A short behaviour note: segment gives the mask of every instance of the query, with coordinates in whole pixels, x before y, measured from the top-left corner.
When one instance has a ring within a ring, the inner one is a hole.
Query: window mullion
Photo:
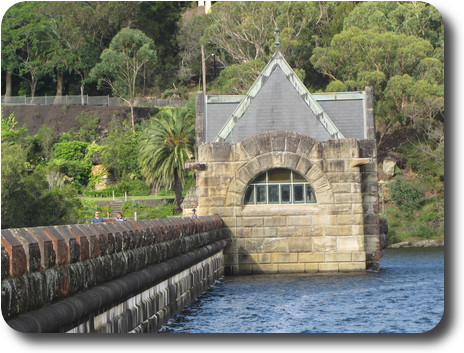
[[[278,169],[265,171],[259,174],[249,185],[250,190],[252,190],[252,194],[248,196],[245,195],[246,204],[262,205],[277,204],[313,203],[317,202],[315,198],[314,190],[306,178],[290,169]],[[296,203],[296,197],[298,197],[298,201]]]

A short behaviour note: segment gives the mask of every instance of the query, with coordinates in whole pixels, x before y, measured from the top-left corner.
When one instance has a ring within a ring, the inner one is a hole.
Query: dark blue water
[[[340,274],[261,275],[226,277],[162,328],[161,332],[174,333],[422,333],[433,329],[441,320],[444,308],[444,256],[443,249],[387,249],[383,257],[380,272]]]

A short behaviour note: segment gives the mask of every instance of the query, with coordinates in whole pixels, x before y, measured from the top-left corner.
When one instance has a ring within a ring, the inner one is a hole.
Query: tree
[[[148,184],[157,189],[163,186],[169,188],[173,187],[175,194],[175,201],[174,212],[177,214],[181,212],[182,190],[185,177],[185,172],[184,165],[192,156],[194,152],[194,115],[191,110],[175,108],[174,109],[161,111],[156,118],[152,119],[151,124],[143,131],[140,144],[140,154],[139,161],[142,173],[146,179]]]
[[[55,73],[56,81],[56,95],[57,103],[61,103],[60,97],[63,95],[65,74],[70,74],[73,70],[81,76],[81,96],[83,96],[83,83],[86,75],[96,63],[100,52],[96,54],[89,42],[87,37],[80,27],[77,21],[78,16],[70,16],[69,12],[75,15],[79,5],[67,2],[52,2],[45,6],[41,9],[44,16],[49,19],[49,29],[47,32],[47,39],[54,53],[49,63],[50,69]],[[85,67],[86,73],[83,72]],[[88,63],[91,63],[91,68]],[[82,103],[84,102],[82,97]]]
[[[223,70],[220,74],[215,86],[222,91],[226,92],[228,94],[242,94],[246,93],[265,66],[267,64],[261,59],[258,59],[240,64],[234,64]]]
[[[182,20],[178,40],[181,49],[182,67],[182,74],[191,74],[190,68],[194,72],[199,72],[198,68],[193,65],[200,63],[198,40],[207,48],[207,52],[215,54],[216,64],[227,69],[234,65],[231,72],[226,74],[229,78],[238,73],[241,77],[235,80],[239,85],[235,86],[228,84],[231,90],[223,90],[229,94],[243,90],[241,86],[245,75],[241,75],[242,70],[256,75],[262,70],[249,70],[253,64],[260,61],[267,62],[275,50],[274,30],[277,26],[280,30],[280,50],[294,70],[300,71],[300,76],[309,78],[305,83],[310,86],[320,88],[323,76],[312,67],[307,60],[315,46],[323,40],[323,34],[330,24],[332,9],[335,3],[313,2],[218,2],[214,4],[211,14],[197,18],[193,17],[187,17]]]
[[[131,111],[131,119],[132,129],[135,130],[135,125],[134,108],[135,100],[140,90],[140,79],[143,68],[149,68],[155,61],[157,57],[154,47],[154,42],[139,30],[135,30],[126,28],[120,31],[112,40],[109,48],[104,50],[100,57],[101,61],[91,70],[91,76],[99,82],[99,87],[103,83],[110,87],[115,95],[119,97],[129,104]]]
[[[415,36],[392,32],[381,32],[377,29],[360,29],[356,27],[351,27],[333,37],[329,47],[320,47],[315,49],[311,61],[314,66],[335,81],[328,88],[343,86],[346,90],[360,90],[367,86],[373,86],[376,100],[376,112],[377,130],[379,134],[379,146],[401,126],[410,125],[417,121],[416,116],[422,116],[425,111],[428,117],[435,119],[443,113],[444,106],[442,102],[443,92],[443,63],[433,57],[434,49],[428,40]]]
[[[1,228],[25,227],[60,224],[68,224],[75,221],[75,215],[80,204],[72,187],[63,183],[50,183],[48,166],[43,165],[43,159],[36,156],[33,149],[38,146],[44,149],[50,149],[51,145],[50,136],[46,138],[38,136],[26,137],[24,128],[16,129],[16,123],[13,115],[6,119],[2,119],[2,138],[1,159],[2,163],[1,174]],[[42,135],[47,134],[43,129]]]
[[[158,56],[158,61],[157,74],[154,78],[155,85],[166,86],[176,77],[179,60],[179,50],[176,38],[177,33],[182,10],[189,4],[187,2],[167,1],[141,1],[137,8],[137,17],[136,28],[142,31],[155,42]]]
[[[96,64],[102,51],[107,48],[111,40],[121,29],[130,25],[134,20],[137,6],[137,2],[50,2],[40,10],[49,20],[50,24],[48,34],[54,52],[53,59],[50,65],[56,74],[57,88],[57,96],[61,95],[63,88],[64,75],[74,72],[80,77],[80,91],[82,103],[84,105],[84,92],[85,84],[89,83],[88,76],[90,71]]]
[[[101,162],[115,178],[119,181],[123,180],[126,181],[135,177],[141,177],[138,169],[138,160],[139,148],[138,144],[139,136],[139,132],[132,130],[128,121],[122,121],[114,119],[110,122],[109,135],[103,139],[103,148],[100,158]]]
[[[200,39],[203,34],[206,27],[208,27],[211,22],[211,18],[209,15],[197,16],[188,13],[179,20],[179,28],[176,40],[179,47],[179,66],[177,74],[178,78],[186,83],[197,80],[201,75],[202,70],[201,47]],[[215,46],[210,52],[208,46],[207,48],[208,53],[216,51]]]
[[[13,5],[5,14],[2,23],[2,69],[4,69],[9,73],[17,73],[21,78],[29,83],[31,96],[34,97],[38,80],[49,71],[48,63],[51,57],[51,49],[47,40],[47,32],[48,24],[46,19],[39,13],[38,8],[43,5],[38,2],[24,2]],[[11,82],[7,81],[7,85],[11,85]],[[11,92],[11,87],[6,90]]]
[[[366,2],[359,5],[347,16],[344,22],[344,29],[355,27],[362,29],[375,29],[381,32],[391,31],[399,34],[403,34],[415,36],[428,40],[435,48],[443,46],[444,36],[444,25],[439,11],[431,5],[424,2],[391,2],[379,1],[377,2]]]

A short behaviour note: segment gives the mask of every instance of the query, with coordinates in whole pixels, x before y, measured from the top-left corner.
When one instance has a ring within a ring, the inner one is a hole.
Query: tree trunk
[[[6,73],[5,84],[5,102],[9,102],[12,95],[12,72],[8,70]]]
[[[178,172],[177,168],[175,168],[173,178],[174,176],[174,189],[175,195],[174,210],[174,214],[176,215],[181,213],[182,209],[181,204],[183,199],[182,194],[182,182]]]
[[[81,82],[80,89],[81,101],[81,105],[85,105],[84,92],[84,84],[85,83]]]
[[[60,104],[62,103],[63,87],[64,77],[63,72],[59,71],[56,76],[57,82],[56,89],[56,93],[55,97],[54,104]]]
[[[57,81],[56,92],[56,96],[61,96],[63,95],[64,77],[62,70],[57,73]]]
[[[134,104],[132,101],[130,104],[131,116],[131,120],[132,130],[135,131],[135,123],[134,108]]]
[[[31,91],[31,97],[30,104],[34,104],[35,102],[35,92],[37,84],[37,81],[34,75],[31,75],[30,87]]]

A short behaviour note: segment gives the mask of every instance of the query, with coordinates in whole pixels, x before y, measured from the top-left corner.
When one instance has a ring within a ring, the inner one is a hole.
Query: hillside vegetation
[[[155,134],[162,119],[165,125],[179,118],[185,126],[193,124],[195,92],[201,90],[202,46],[205,54],[207,91],[223,94],[244,94],[274,52],[274,28],[280,28],[280,45],[282,53],[311,92],[329,92],[362,90],[367,86],[374,87],[377,136],[381,185],[381,214],[388,220],[391,240],[395,242],[407,239],[444,237],[444,28],[442,19],[436,8],[422,2],[215,2],[207,15],[195,8],[196,2],[45,2],[18,2],[6,12],[2,21],[2,95],[54,96],[87,94],[117,96],[133,108],[138,97],[180,97],[190,102],[182,109],[167,109],[138,122],[132,114],[113,120],[105,133],[98,129],[99,115],[78,116],[79,127],[58,135],[48,126],[44,126],[35,134],[30,134],[26,127],[19,127],[13,113],[2,118],[2,228],[69,223],[89,218],[97,206],[83,203],[77,196],[108,192],[94,189],[106,173],[113,175],[113,189],[143,195],[173,188],[178,199],[180,179],[184,192],[193,183],[190,175],[183,175],[175,182],[159,176],[177,173],[176,165],[164,166],[166,172],[148,173],[150,166],[161,168],[161,164],[146,160],[148,134]],[[183,145],[183,159],[193,157],[193,139],[188,138]],[[383,160],[394,161],[393,169],[383,171]]]

